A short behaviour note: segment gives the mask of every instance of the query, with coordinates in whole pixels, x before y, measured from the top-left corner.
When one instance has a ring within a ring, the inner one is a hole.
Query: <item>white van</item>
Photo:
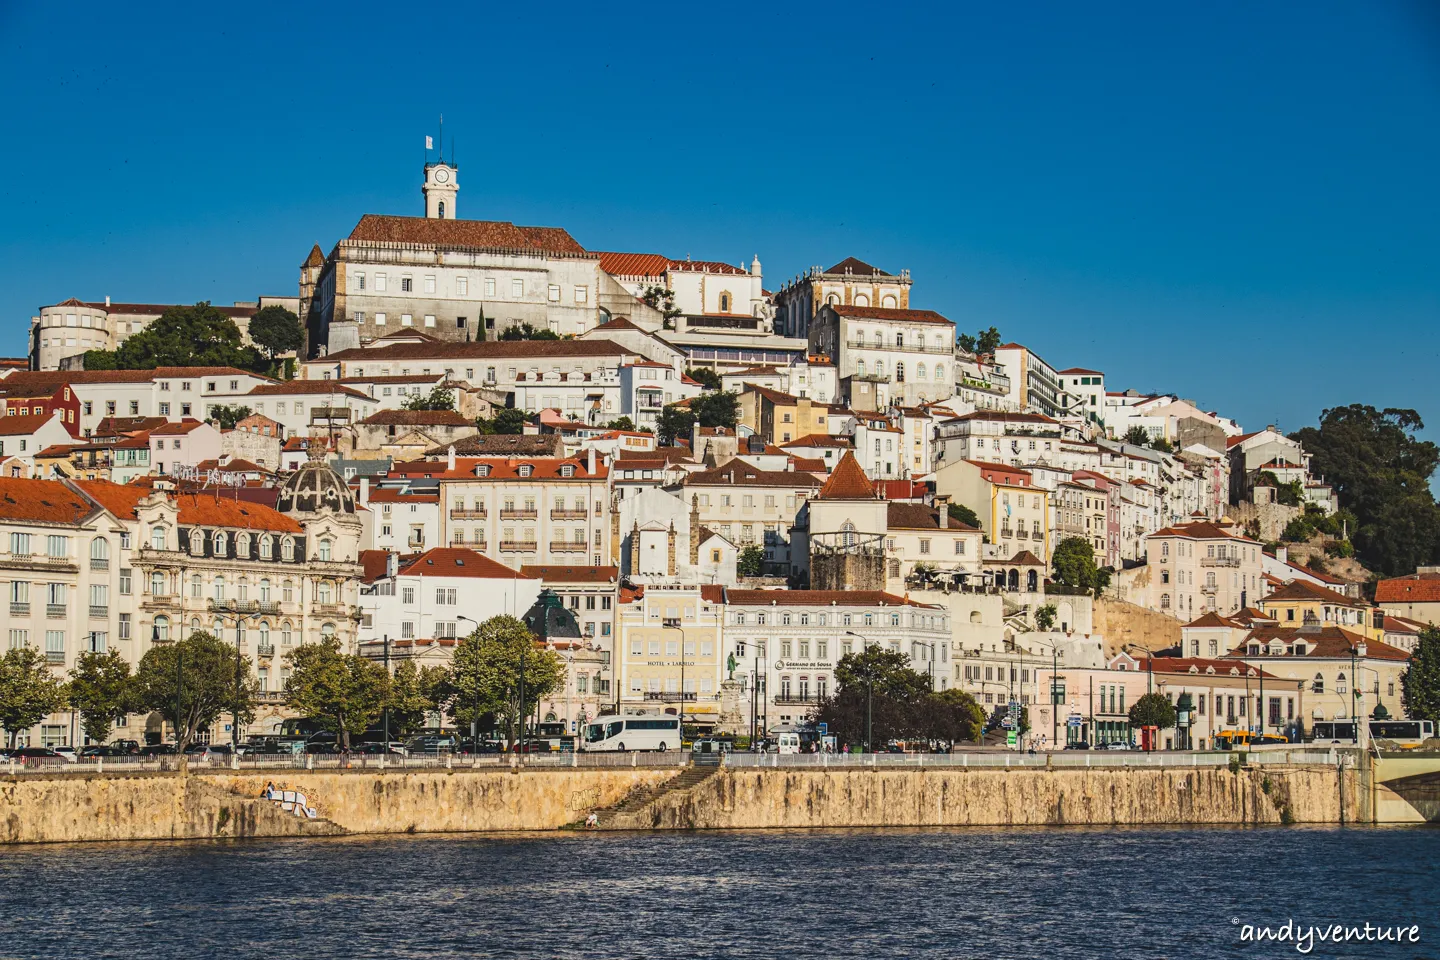
[[[795,732],[782,732],[777,735],[777,752],[780,754],[798,754],[800,751],[800,735]]]

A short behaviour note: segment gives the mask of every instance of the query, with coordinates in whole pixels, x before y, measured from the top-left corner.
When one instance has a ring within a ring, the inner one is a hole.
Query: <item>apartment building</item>
[[[723,586],[673,582],[647,584],[643,590],[622,591],[619,606],[619,632],[615,656],[618,707],[621,713],[673,714],[702,729],[715,729],[721,722],[721,684],[727,676],[722,648],[723,624]]]
[[[391,561],[384,575],[370,580],[359,599],[365,619],[360,642],[368,644],[389,638],[394,656],[435,646],[444,659],[458,637],[467,635],[491,617],[503,615],[521,617],[536,603],[543,585],[540,579],[503,565],[467,548],[439,547]]]
[[[1234,528],[1211,521],[1198,521],[1161,528],[1145,538],[1147,558],[1143,574],[1133,574],[1135,586],[1130,600],[1189,623],[1207,611],[1226,616],[1236,613],[1258,599],[1262,590],[1260,544],[1236,532]]]
[[[979,411],[939,422],[935,428],[935,467],[959,460],[977,460],[1021,466],[1037,463],[1058,464],[1062,458],[1064,432],[1060,423],[1049,416],[1038,414],[987,410]]]
[[[908,309],[910,304],[911,278],[908,269],[893,274],[853,257],[848,257],[824,271],[817,265],[782,285],[775,297],[775,321],[777,330],[789,337],[807,338],[822,308],[826,305],[852,305],[863,308]]]
[[[955,324],[940,314],[929,310],[892,309],[850,304],[823,304],[809,329],[810,351],[834,358],[843,393],[852,408],[859,410],[885,410],[893,404],[908,406],[952,397],[955,387],[952,364],[955,339]]]
[[[718,468],[689,474],[684,481],[684,500],[698,504],[700,523],[741,547],[763,545],[766,572],[784,576],[803,568],[803,562],[791,554],[791,532],[798,512],[822,485],[814,475],[804,472],[758,470],[740,460],[732,460]]]
[[[810,398],[793,396],[754,383],[744,383],[738,397],[738,422],[750,429],[767,443],[781,445],[809,435],[827,435],[829,408],[827,404]]]
[[[996,546],[996,554],[1004,560],[1027,550],[1048,568],[1050,553],[1050,513],[1047,491],[1036,487],[1030,472],[1003,464],[972,460],[957,460],[940,467],[935,473],[936,492],[974,509],[989,543]]]

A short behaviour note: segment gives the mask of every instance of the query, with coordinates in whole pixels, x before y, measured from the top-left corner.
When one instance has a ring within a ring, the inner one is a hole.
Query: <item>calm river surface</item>
[[[0,849],[0,957],[289,958],[595,958],[1026,957],[1300,957],[1293,944],[1241,943],[1241,923],[1278,926],[1289,918],[1304,927],[1332,924],[1420,925],[1420,944],[1316,943],[1311,957],[1440,957],[1440,829],[1316,829],[1291,827],[1252,829],[1064,829],[456,836],[54,846]]]

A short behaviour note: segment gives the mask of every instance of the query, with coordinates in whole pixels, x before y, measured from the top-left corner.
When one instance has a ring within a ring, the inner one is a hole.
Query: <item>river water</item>
[[[1316,943],[1310,957],[1440,957],[1440,830],[1277,827],[1252,829],[1050,829],[439,836],[50,846],[0,849],[0,958],[457,958],[891,958],[1300,957],[1293,943],[1242,943],[1244,925],[1419,925],[1420,944]]]

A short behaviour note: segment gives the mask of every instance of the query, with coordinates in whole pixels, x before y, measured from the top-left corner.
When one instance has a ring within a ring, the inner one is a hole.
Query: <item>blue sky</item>
[[[771,288],[803,269],[853,256],[914,275],[913,305],[940,310],[968,331],[993,324],[1056,364],[1103,368],[1113,389],[1172,390],[1256,427],[1312,424],[1323,407],[1352,402],[1413,407],[1440,429],[1440,335],[1440,6],[1416,3],[983,4],[918,7],[760,5],[348,5],[140,6],[0,3],[0,88],[6,91],[0,176],[0,354],[18,355],[36,307],[67,298],[223,302],[296,291],[297,267],[315,241],[327,250],[366,212],[419,214],[422,143],[442,111],[459,156],[461,217],[564,226],[585,246],[739,262],[759,253]]]

